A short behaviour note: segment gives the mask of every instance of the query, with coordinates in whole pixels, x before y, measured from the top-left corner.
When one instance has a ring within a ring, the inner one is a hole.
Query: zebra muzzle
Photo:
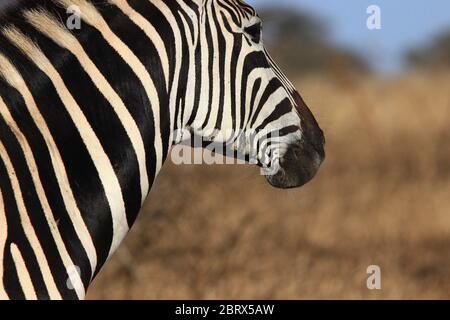
[[[312,145],[306,145],[303,143],[292,145],[281,159],[278,170],[272,175],[268,175],[267,179],[270,184],[275,187],[284,189],[300,187],[304,185],[313,179],[317,173],[324,159],[324,155],[316,151]]]
[[[313,179],[317,173],[321,165],[325,158],[325,149],[324,151],[325,140],[324,135],[313,115],[299,94],[295,93],[294,97],[297,104],[297,109],[301,119],[302,127],[302,139],[290,145],[286,152],[279,161],[278,169],[271,175],[267,175],[267,179],[272,186],[279,188],[290,188],[301,187]]]

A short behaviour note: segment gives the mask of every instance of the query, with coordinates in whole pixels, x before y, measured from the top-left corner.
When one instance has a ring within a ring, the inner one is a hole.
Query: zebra
[[[277,171],[265,176],[270,184],[279,188],[301,187],[314,177],[324,159],[324,134],[302,98],[265,49],[262,36],[262,23],[254,8],[239,0],[14,0],[0,10],[0,299],[84,299],[89,285],[129,231],[172,147],[188,140],[181,132],[187,131],[212,143],[226,144],[238,158],[256,150],[255,164],[268,169],[267,162],[278,160]],[[256,132],[254,143],[242,147],[238,142],[246,130]],[[81,28],[69,28],[66,22],[72,12],[79,14]],[[268,133],[277,131],[279,137],[271,140]]]

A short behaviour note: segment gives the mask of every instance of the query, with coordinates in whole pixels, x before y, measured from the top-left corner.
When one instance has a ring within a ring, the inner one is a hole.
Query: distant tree
[[[421,47],[412,49],[408,53],[407,51],[406,59],[409,65],[413,67],[428,68],[443,68],[450,69],[450,30],[441,33],[434,37],[432,41]]]
[[[304,12],[289,8],[280,8],[268,7],[260,11],[260,15],[264,22],[264,41],[269,50],[281,67],[291,76],[295,76],[311,72],[337,71],[335,69],[345,69],[349,71],[365,72],[369,70],[368,64],[362,57],[348,49],[340,48],[334,44],[329,38],[329,28],[318,18]]]

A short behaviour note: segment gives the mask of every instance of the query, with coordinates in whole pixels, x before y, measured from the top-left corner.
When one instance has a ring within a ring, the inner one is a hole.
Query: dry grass
[[[256,169],[248,166],[217,166],[211,167],[167,165],[160,176],[147,204],[129,237],[95,282],[87,298],[139,299],[189,299],[193,298],[228,299],[393,298],[450,298],[450,87],[450,75],[411,75],[396,79],[343,79],[325,80],[318,77],[298,81],[298,86],[319,120],[327,135],[327,159],[319,175],[311,184],[300,190],[282,191],[270,188]],[[366,269],[372,263],[382,268],[382,291],[371,291],[366,288]]]

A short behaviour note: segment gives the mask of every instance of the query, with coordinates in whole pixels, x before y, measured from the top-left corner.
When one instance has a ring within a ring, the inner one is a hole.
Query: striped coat
[[[238,0],[29,0],[12,2],[0,15],[0,298],[27,299],[82,299],[93,278],[122,241],[135,219],[174,141],[180,142],[175,130],[183,128],[202,136],[211,128],[218,131],[228,128],[238,129],[279,130],[282,134],[281,171],[267,180],[277,187],[292,187],[302,185],[313,177],[323,158],[323,134],[301,98],[264,50],[259,38],[261,25],[253,9]],[[82,28],[68,29],[67,20],[78,13]]]

